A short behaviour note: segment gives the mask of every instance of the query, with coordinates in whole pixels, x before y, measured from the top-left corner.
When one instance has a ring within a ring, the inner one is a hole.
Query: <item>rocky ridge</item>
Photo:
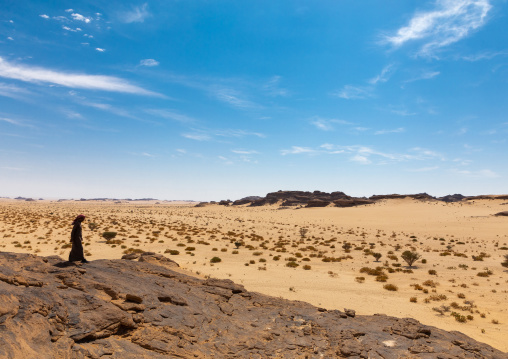
[[[423,325],[414,319],[389,317],[384,315],[359,316],[352,310],[338,311],[315,307],[307,303],[276,298],[249,291],[229,280],[210,279],[203,280],[178,272],[177,264],[161,255],[149,254],[118,260],[96,260],[84,265],[68,264],[56,256],[48,257],[2,252],[0,256],[0,358],[269,358],[414,358],[444,359],[459,358],[486,358],[507,359],[507,354],[472,339],[459,332],[450,332]]]
[[[335,192],[329,193],[318,191],[309,192],[307,191],[279,191],[269,193],[264,197],[249,196],[235,201],[227,200],[222,200],[217,204],[227,206],[231,205],[236,206],[242,205],[257,206],[280,204],[281,206],[322,207],[330,206],[339,207],[350,207],[362,205],[372,204],[382,200],[395,199],[412,198],[416,200],[427,201],[458,202],[463,201],[486,199],[508,199],[508,195],[486,196],[471,196],[467,197],[460,194],[449,195],[441,197],[435,197],[426,193],[414,194],[402,194],[374,195],[370,197],[354,197],[346,195],[344,192]],[[204,207],[208,202],[201,202],[195,207]]]

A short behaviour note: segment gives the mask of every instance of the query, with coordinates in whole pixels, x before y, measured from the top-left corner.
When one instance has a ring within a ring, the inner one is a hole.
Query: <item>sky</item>
[[[508,193],[508,4],[506,0],[274,0],[42,1],[0,0],[0,196],[46,198],[152,198],[172,200],[232,200],[279,190],[340,191],[356,196],[398,193],[427,193],[437,196],[456,193],[467,195]]]

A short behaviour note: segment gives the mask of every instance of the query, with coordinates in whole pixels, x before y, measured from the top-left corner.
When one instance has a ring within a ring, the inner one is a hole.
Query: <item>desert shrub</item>
[[[459,293],[458,292],[457,297],[461,299],[465,299],[465,294],[461,293]]]
[[[413,303],[417,303],[417,297],[410,297],[410,302]]]
[[[305,270],[310,270],[311,268],[311,266],[309,265],[304,265],[303,268]]]
[[[186,246],[185,251],[195,251],[195,247],[187,247]]]
[[[355,280],[356,281],[359,283],[363,283],[365,281],[365,277],[356,277]]]
[[[379,260],[382,256],[382,254],[380,253],[374,253],[372,254],[373,256],[376,260],[376,261],[380,261]]]
[[[178,255],[180,252],[177,250],[166,249],[164,253],[169,253],[171,255]]]
[[[398,287],[396,285],[392,284],[386,284],[382,287],[385,289],[391,291],[397,291],[398,289]]]
[[[233,249],[232,254],[237,254],[240,252],[238,250],[234,250]]]
[[[422,283],[425,287],[426,286],[434,288],[438,285],[438,283],[433,281],[434,280],[427,280]]]
[[[222,261],[221,258],[217,257],[214,257],[210,259],[210,263],[218,263]]]
[[[255,264],[255,260],[251,260],[250,259],[249,264]]]
[[[383,274],[384,275],[381,275],[377,276],[375,280],[379,282],[386,282],[388,278],[388,276]]]
[[[298,267],[300,265],[294,261],[288,261],[285,266],[287,267],[294,268]]]
[[[421,257],[417,252],[411,251],[405,251],[401,254],[401,258],[411,267],[415,261],[417,261]]]
[[[375,269],[367,267],[363,267],[360,269],[360,273],[365,273],[369,275],[376,276],[384,275],[383,268],[381,267],[376,267]]]
[[[504,255],[504,261],[500,264],[504,267],[508,267],[508,254],[506,255]],[[504,248],[506,247],[501,247]]]
[[[182,243],[178,243],[177,246],[180,247],[185,247],[186,245]]]
[[[482,277],[488,277],[494,273],[490,270],[488,270],[483,272],[479,272],[478,271],[477,276]]]
[[[103,232],[102,235],[102,237],[106,239],[106,240],[110,240],[116,237],[117,233],[118,232]]]
[[[437,275],[437,271],[435,270],[428,270],[429,275]]]
[[[258,251],[251,253],[255,256],[259,256],[263,254],[263,252]]]
[[[426,264],[427,263],[427,259],[422,259],[421,262],[422,264]]]
[[[460,314],[456,312],[452,312],[451,315],[452,316],[456,319],[455,320],[461,323],[463,323],[467,322],[467,318],[463,315]]]

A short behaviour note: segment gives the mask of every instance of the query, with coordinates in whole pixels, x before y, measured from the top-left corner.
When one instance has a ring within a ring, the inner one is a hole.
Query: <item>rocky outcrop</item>
[[[452,202],[459,202],[465,199],[466,197],[460,194],[456,194],[452,195],[449,195],[441,197],[438,198],[438,200],[445,202],[451,203]]]
[[[423,325],[414,319],[389,317],[384,315],[364,316],[358,315],[352,310],[326,310],[303,302],[286,300],[247,291],[244,287],[229,280],[210,279],[202,280],[181,273],[151,261],[113,260],[96,260],[83,265],[67,264],[57,257],[40,257],[24,254],[0,253],[0,358],[112,358],[354,358],[508,358],[506,354],[457,332],[450,332]],[[148,254],[139,258],[152,256],[154,261],[160,261],[156,255]]]
[[[508,216],[508,211],[501,211],[503,212],[499,212],[494,215],[496,216]]]
[[[363,205],[371,204],[375,203],[375,201],[366,199],[358,198],[353,198],[349,199],[345,199],[334,201],[335,206],[338,207],[351,207]]]
[[[436,198],[426,193],[422,193],[418,194],[412,194],[402,195],[398,194],[382,195],[374,195],[368,198],[371,200],[378,201],[378,200],[391,199],[396,199],[411,198],[419,200],[435,200]]]

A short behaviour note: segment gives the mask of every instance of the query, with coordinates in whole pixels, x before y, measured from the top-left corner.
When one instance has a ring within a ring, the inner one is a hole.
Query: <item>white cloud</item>
[[[244,98],[240,92],[234,89],[225,87],[217,86],[212,86],[211,92],[217,99],[230,105],[241,109],[252,108],[260,107],[259,106],[248,100]]]
[[[394,66],[395,65],[391,64],[383,68],[380,74],[373,78],[368,81],[370,83],[374,85],[380,82],[382,83],[387,82],[395,70]]]
[[[103,48],[96,48],[95,50],[99,52],[104,52],[107,51]]]
[[[40,16],[40,17],[45,19],[49,19],[49,16],[45,14],[42,14],[38,16]]]
[[[399,110],[393,109],[389,111],[400,116],[412,116],[417,114],[413,112],[411,112],[407,111],[409,110]]]
[[[294,154],[315,153],[317,152],[316,150],[306,147],[292,146],[290,150],[281,150],[281,154],[283,155]]]
[[[23,98],[22,94],[27,95],[30,93],[30,92],[23,88],[18,87],[14,85],[4,83],[0,82],[0,96],[3,96],[15,99],[21,99]]]
[[[485,51],[477,54],[464,56],[461,57],[462,59],[467,61],[474,62],[482,60],[489,60],[495,57],[500,56],[504,56],[508,55],[508,50],[503,50],[505,51],[499,51],[495,52],[489,51]]]
[[[426,71],[410,79],[404,81],[404,83],[408,83],[421,80],[426,80],[431,79],[441,74],[440,73],[439,71]]]
[[[475,178],[498,178],[501,176],[500,175],[493,171],[489,169],[485,169],[476,171],[462,170],[457,170],[455,169],[451,172],[468,177]]]
[[[356,155],[349,159],[353,162],[356,162],[360,164],[368,164],[373,163],[365,156],[360,155]]]
[[[428,172],[433,171],[439,169],[439,167],[437,166],[434,166],[430,167],[425,167],[413,169],[407,170],[409,172]]]
[[[208,141],[212,139],[209,135],[201,133],[185,133],[187,134],[182,134],[182,137],[198,141]]]
[[[17,126],[24,127],[28,127],[33,128],[34,126],[27,124],[23,121],[11,119],[11,118],[0,117],[0,121],[4,122]]]
[[[373,88],[360,86],[345,85],[342,90],[339,90],[331,94],[334,96],[345,99],[364,99],[373,96]]]
[[[7,37],[8,40],[13,41],[14,39],[13,38],[9,36],[10,37]]]
[[[325,131],[331,131],[334,129],[333,124],[347,125],[351,125],[353,124],[349,122],[344,120],[330,119],[326,119],[316,116],[314,116],[311,120],[311,124],[313,125],[318,129]]]
[[[424,43],[419,51],[420,55],[431,56],[436,50],[454,43],[466,37],[474,30],[479,28],[485,24],[487,14],[492,7],[489,0],[437,0],[435,9],[428,11],[421,11],[416,13],[410,21],[408,25],[398,29],[395,35],[385,37],[385,41],[396,47],[401,46],[408,42],[420,40]]]
[[[152,115],[161,117],[167,119],[173,120],[184,123],[189,123],[196,122],[196,120],[195,119],[185,115],[179,113],[172,110],[162,109],[148,109],[144,111]]]
[[[73,29],[67,26],[62,26],[63,29],[67,31],[74,32],[78,32],[83,30],[80,28]]]
[[[78,13],[72,13],[71,16],[73,19],[74,20],[78,21],[82,21],[86,23],[90,23],[91,22],[91,18],[86,17]]]
[[[139,22],[140,23],[144,22],[146,18],[150,17],[151,15],[148,10],[148,5],[149,4],[145,3],[143,5],[135,7],[130,11],[125,12],[119,15],[122,22],[129,23],[135,23]]]
[[[65,12],[71,12],[75,11],[71,8],[67,9],[66,8]]]
[[[230,151],[236,154],[249,155],[255,154],[259,154],[259,152],[254,150],[232,150]]]
[[[394,129],[390,130],[380,130],[375,132],[374,134],[377,135],[381,135],[395,133],[400,133],[405,132],[405,129],[401,127],[401,128]]]
[[[286,89],[279,87],[281,76],[273,76],[263,87],[266,92],[267,92],[269,96],[276,97],[280,96],[282,97],[286,97],[289,95],[289,91]]]
[[[140,61],[140,65],[149,67],[158,66],[159,64],[159,62],[154,59],[144,59]]]
[[[225,130],[215,130],[214,133],[215,136],[226,137],[232,137],[241,138],[247,136],[253,136],[261,138],[267,137],[263,134],[258,132],[254,132],[237,129],[227,129]]]
[[[162,97],[162,95],[152,92],[131,84],[127,81],[123,79],[111,76],[97,75],[92,75],[73,73],[61,72],[38,67],[12,64],[0,57],[0,77],[8,78],[33,83],[48,83],[73,88],[77,88],[93,90],[97,90],[145,95]]]

